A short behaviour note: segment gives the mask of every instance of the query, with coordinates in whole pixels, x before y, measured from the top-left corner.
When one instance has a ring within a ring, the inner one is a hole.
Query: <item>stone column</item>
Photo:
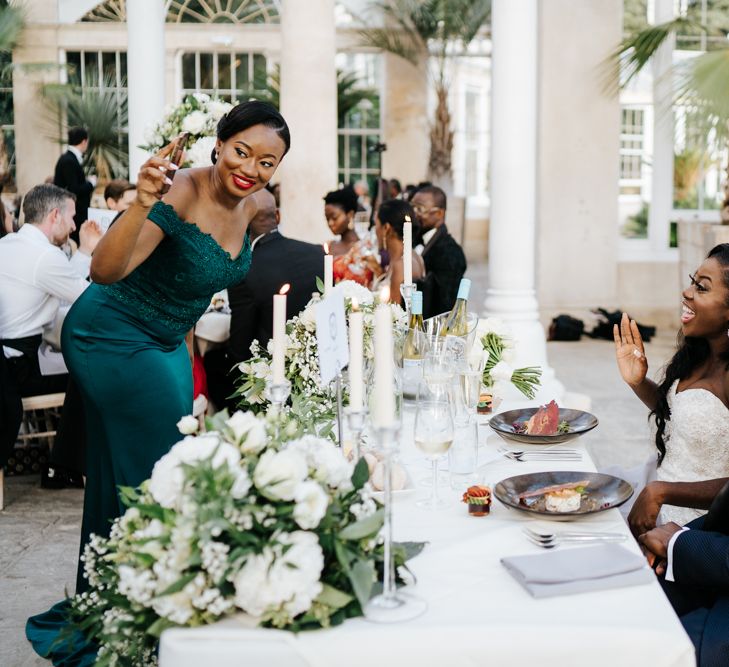
[[[537,64],[538,34],[538,0],[494,0],[492,7],[491,165],[491,219],[489,245],[489,286],[484,304],[486,316],[501,318],[511,327],[516,343],[515,365],[540,365],[543,370],[543,388],[538,399],[561,398],[563,391],[547,363],[545,333],[540,323],[535,287],[535,251],[537,184],[538,70]]]
[[[164,108],[165,92],[165,19],[166,13],[164,0],[126,0],[128,39],[127,58],[129,137],[129,170],[130,180],[135,181],[140,167],[149,157],[148,153],[137,147],[145,143],[145,133],[148,128],[161,120]]]
[[[318,0],[314,2],[303,2],[299,0],[283,0],[281,14],[282,49],[281,54],[281,111],[290,128],[292,144],[291,150],[284,159],[273,181],[281,182],[281,197],[282,229],[287,236],[319,244],[331,237],[323,213],[323,196],[337,186],[337,99],[335,59],[336,54],[334,0]]]
[[[666,39],[657,52],[653,61],[653,83],[654,129],[652,168],[652,188],[649,214],[648,235],[651,248],[657,259],[669,252],[670,232],[670,223],[673,207],[674,135],[674,123],[672,107],[673,86],[670,74],[675,37],[671,35]],[[660,24],[674,19],[674,0],[654,0],[654,24]]]

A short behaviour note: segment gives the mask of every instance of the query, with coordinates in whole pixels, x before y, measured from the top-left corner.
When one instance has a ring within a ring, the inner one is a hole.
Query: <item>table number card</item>
[[[327,298],[321,300],[316,306],[316,329],[321,380],[323,385],[330,383],[348,362],[348,343],[343,293],[335,288]]]

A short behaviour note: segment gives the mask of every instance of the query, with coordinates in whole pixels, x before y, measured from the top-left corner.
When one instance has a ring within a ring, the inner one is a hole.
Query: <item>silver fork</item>
[[[609,533],[566,531],[558,533],[542,533],[526,528],[522,531],[526,538],[536,545],[546,549],[554,548],[563,543],[578,543],[589,544],[603,542],[621,542],[627,539],[626,535],[619,533]]]
[[[582,460],[582,454],[575,450],[557,450],[541,451],[511,450],[503,448],[499,448],[499,452],[506,458],[523,462],[527,460]]]

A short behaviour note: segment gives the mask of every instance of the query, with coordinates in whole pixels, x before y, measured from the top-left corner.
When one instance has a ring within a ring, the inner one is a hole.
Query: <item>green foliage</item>
[[[633,215],[628,217],[621,230],[623,236],[630,238],[647,238],[647,233],[649,210],[649,204],[644,202],[639,212]]]
[[[10,5],[6,2],[0,3],[0,52],[9,53],[19,44],[22,33],[25,27],[25,13],[22,7],[15,5]]]

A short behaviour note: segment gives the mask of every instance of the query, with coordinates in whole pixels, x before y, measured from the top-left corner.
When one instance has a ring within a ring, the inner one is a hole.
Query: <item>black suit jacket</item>
[[[426,270],[426,278],[418,284],[424,294],[423,315],[426,319],[435,315],[451,310],[457,298],[458,289],[467,267],[465,256],[460,246],[450,234],[444,223],[436,232],[424,248],[422,255]]]
[[[59,157],[55,167],[54,178],[54,184],[71,192],[76,196],[76,214],[74,218],[77,229],[73,236],[78,242],[78,227],[87,220],[91,196],[94,188],[92,184],[87,180],[82,167],[75,155],[69,150]]]
[[[230,307],[232,312],[229,345],[229,354],[233,362],[239,362],[250,358],[250,345],[256,338],[264,348],[272,336],[273,297],[286,282],[291,285],[287,300],[287,320],[301,312],[317,290],[316,277],[323,279],[324,252],[321,246],[287,238],[275,231],[258,240],[254,248],[252,263],[245,281],[228,290]]]
[[[690,530],[679,535],[674,544],[672,563],[675,582],[662,582],[665,591],[695,646],[698,667],[716,667],[729,665],[729,536],[721,533],[702,530],[703,517],[689,524]]]

